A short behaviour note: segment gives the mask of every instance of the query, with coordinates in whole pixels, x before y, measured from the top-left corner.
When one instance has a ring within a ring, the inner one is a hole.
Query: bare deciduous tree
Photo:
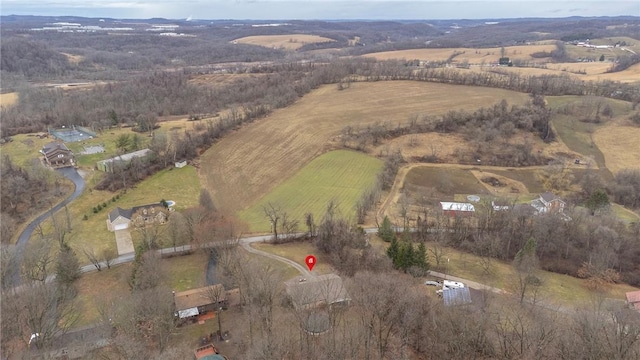
[[[282,217],[282,209],[277,205],[272,204],[270,201],[267,205],[263,206],[263,211],[265,215],[268,219],[270,223],[272,231],[274,235],[274,242],[278,242],[278,233],[279,223]]]

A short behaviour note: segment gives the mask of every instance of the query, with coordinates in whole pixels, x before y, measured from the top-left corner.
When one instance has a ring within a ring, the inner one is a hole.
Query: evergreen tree
[[[382,223],[379,228],[378,230],[378,234],[382,240],[386,242],[391,242],[394,238],[395,240],[396,236],[389,219],[387,216],[385,216]]]
[[[58,255],[56,267],[56,278],[59,283],[67,285],[72,283],[81,276],[80,268],[80,264],[76,254],[74,250],[65,243],[63,243],[60,248],[60,252]]]
[[[429,270],[429,262],[428,262],[426,246],[425,247],[424,243],[420,243],[417,250],[416,255],[416,261],[414,265],[426,271]]]
[[[403,266],[402,270],[406,273],[409,268],[415,264],[416,260],[416,253],[412,243],[410,242],[405,242],[406,249],[405,250],[404,255],[405,257],[403,262]]]
[[[396,269],[397,267],[398,257],[400,250],[399,244],[397,239],[395,237],[391,240],[391,244],[387,249],[387,254],[390,259],[391,259],[393,264]]]
[[[584,205],[589,209],[590,209],[593,215],[599,210],[607,207],[611,204],[608,196],[606,192],[601,189],[597,189],[599,190],[594,191]]]

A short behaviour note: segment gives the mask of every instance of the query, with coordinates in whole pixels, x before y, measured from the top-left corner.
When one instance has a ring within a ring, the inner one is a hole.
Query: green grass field
[[[106,222],[109,212],[116,207],[127,208],[134,206],[158,202],[163,199],[176,201],[175,208],[179,210],[198,204],[200,185],[196,170],[191,165],[180,169],[171,168],[161,171],[139,183],[136,187],[121,194],[119,199],[114,202],[110,201],[117,194],[106,191],[88,190],[94,185],[88,182],[86,191],[77,199],[68,206],[72,225],[72,231],[68,237],[69,243],[76,251],[82,264],[87,264],[88,260],[82,252],[83,247],[92,248],[98,253],[104,249],[111,249],[116,250],[115,235],[107,229]],[[106,203],[106,208],[94,214],[92,209],[98,205]],[[43,225],[46,234],[51,228],[51,221],[46,221]],[[56,215],[64,220],[64,209]],[[87,214],[87,220],[82,219]],[[31,237],[39,236],[35,234]]]
[[[263,207],[270,203],[287,212],[289,216],[299,220],[302,226],[304,213],[312,212],[317,223],[323,215],[327,205],[331,200],[336,200],[343,215],[353,218],[355,214],[354,207],[363,192],[375,182],[376,174],[382,169],[382,162],[367,155],[351,151],[339,150],[324,154],[314,159],[291,178],[276,188],[249,208],[239,212],[239,217],[248,224],[251,231],[256,232],[262,232],[269,231],[270,225],[263,211]]]

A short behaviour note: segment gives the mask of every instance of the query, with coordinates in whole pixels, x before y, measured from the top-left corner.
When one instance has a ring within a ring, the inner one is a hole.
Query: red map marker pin
[[[305,263],[311,272],[316,263],[316,259],[315,256],[311,255],[309,255],[305,258]]]

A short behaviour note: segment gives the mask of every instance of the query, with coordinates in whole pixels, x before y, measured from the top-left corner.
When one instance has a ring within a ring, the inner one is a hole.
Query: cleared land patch
[[[217,206],[230,212],[245,209],[290,177],[315,157],[329,149],[327,145],[346,126],[356,127],[385,122],[393,125],[408,122],[411,115],[420,114],[441,115],[453,109],[473,110],[493,104],[505,99],[511,104],[524,104],[529,98],[527,94],[499,89],[408,81],[390,81],[386,82],[353,83],[350,88],[340,91],[336,85],[327,85],[315,90],[287,108],[274,111],[269,117],[251,124],[225,137],[202,155],[199,173],[203,184],[211,193]]]
[[[600,128],[594,132],[593,137],[594,142],[604,155],[606,167],[614,174],[625,168],[640,169],[640,145],[637,140],[640,139],[640,127],[622,126],[617,126],[613,125]]]
[[[456,194],[489,194],[488,189],[484,187],[480,181],[468,170],[456,168],[438,167],[417,167],[410,170],[406,177],[405,183],[405,187],[432,188],[436,191],[433,195],[435,201],[453,201]]]
[[[238,43],[255,45],[272,48],[282,48],[288,50],[295,50],[307,44],[316,43],[332,42],[336,40],[320,36],[304,34],[289,34],[287,35],[266,35],[250,36],[237,39],[233,41]]]
[[[538,179],[536,172],[540,170],[530,169],[518,169],[496,170],[491,169],[491,173],[505,177],[523,184],[526,188],[529,193],[538,194],[544,192],[545,190],[543,186]]]
[[[233,84],[248,78],[252,79],[254,78],[263,77],[267,74],[204,74],[202,75],[198,75],[190,79],[189,82],[190,83],[198,85],[224,85]]]
[[[252,231],[269,231],[270,227],[268,220],[264,214],[263,207],[270,203],[287,212],[291,218],[300,220],[300,229],[304,228],[304,214],[311,212],[316,222],[320,221],[329,202],[335,200],[339,205],[339,209],[343,215],[353,218],[355,214],[355,205],[363,192],[375,183],[377,174],[382,167],[382,161],[358,152],[339,150],[324,154],[316,158],[285,182],[278,186],[258,202],[246,210],[239,212],[239,217],[247,223]]]
[[[501,48],[446,48],[442,49],[414,49],[383,52],[367,54],[362,56],[371,57],[380,60],[401,59],[412,60],[416,59],[426,61],[444,61],[453,56],[453,62],[458,63],[466,61],[470,63],[497,63],[502,54]],[[546,62],[546,59],[536,59],[530,56],[533,53],[545,51],[549,52],[555,49],[555,45],[547,44],[542,45],[528,45],[505,47],[505,51],[504,56],[508,57],[512,60],[524,60],[540,62]]]
[[[8,107],[12,105],[17,102],[18,98],[18,93],[16,92],[12,92],[10,93],[0,93],[0,107]]]
[[[461,134],[426,133],[416,134],[404,135],[384,142],[385,143],[374,148],[368,152],[374,155],[384,154],[400,150],[403,158],[408,159],[412,158],[417,159],[434,155],[444,163],[453,163],[457,162],[455,155],[457,151],[467,152],[471,152],[471,147]]]

